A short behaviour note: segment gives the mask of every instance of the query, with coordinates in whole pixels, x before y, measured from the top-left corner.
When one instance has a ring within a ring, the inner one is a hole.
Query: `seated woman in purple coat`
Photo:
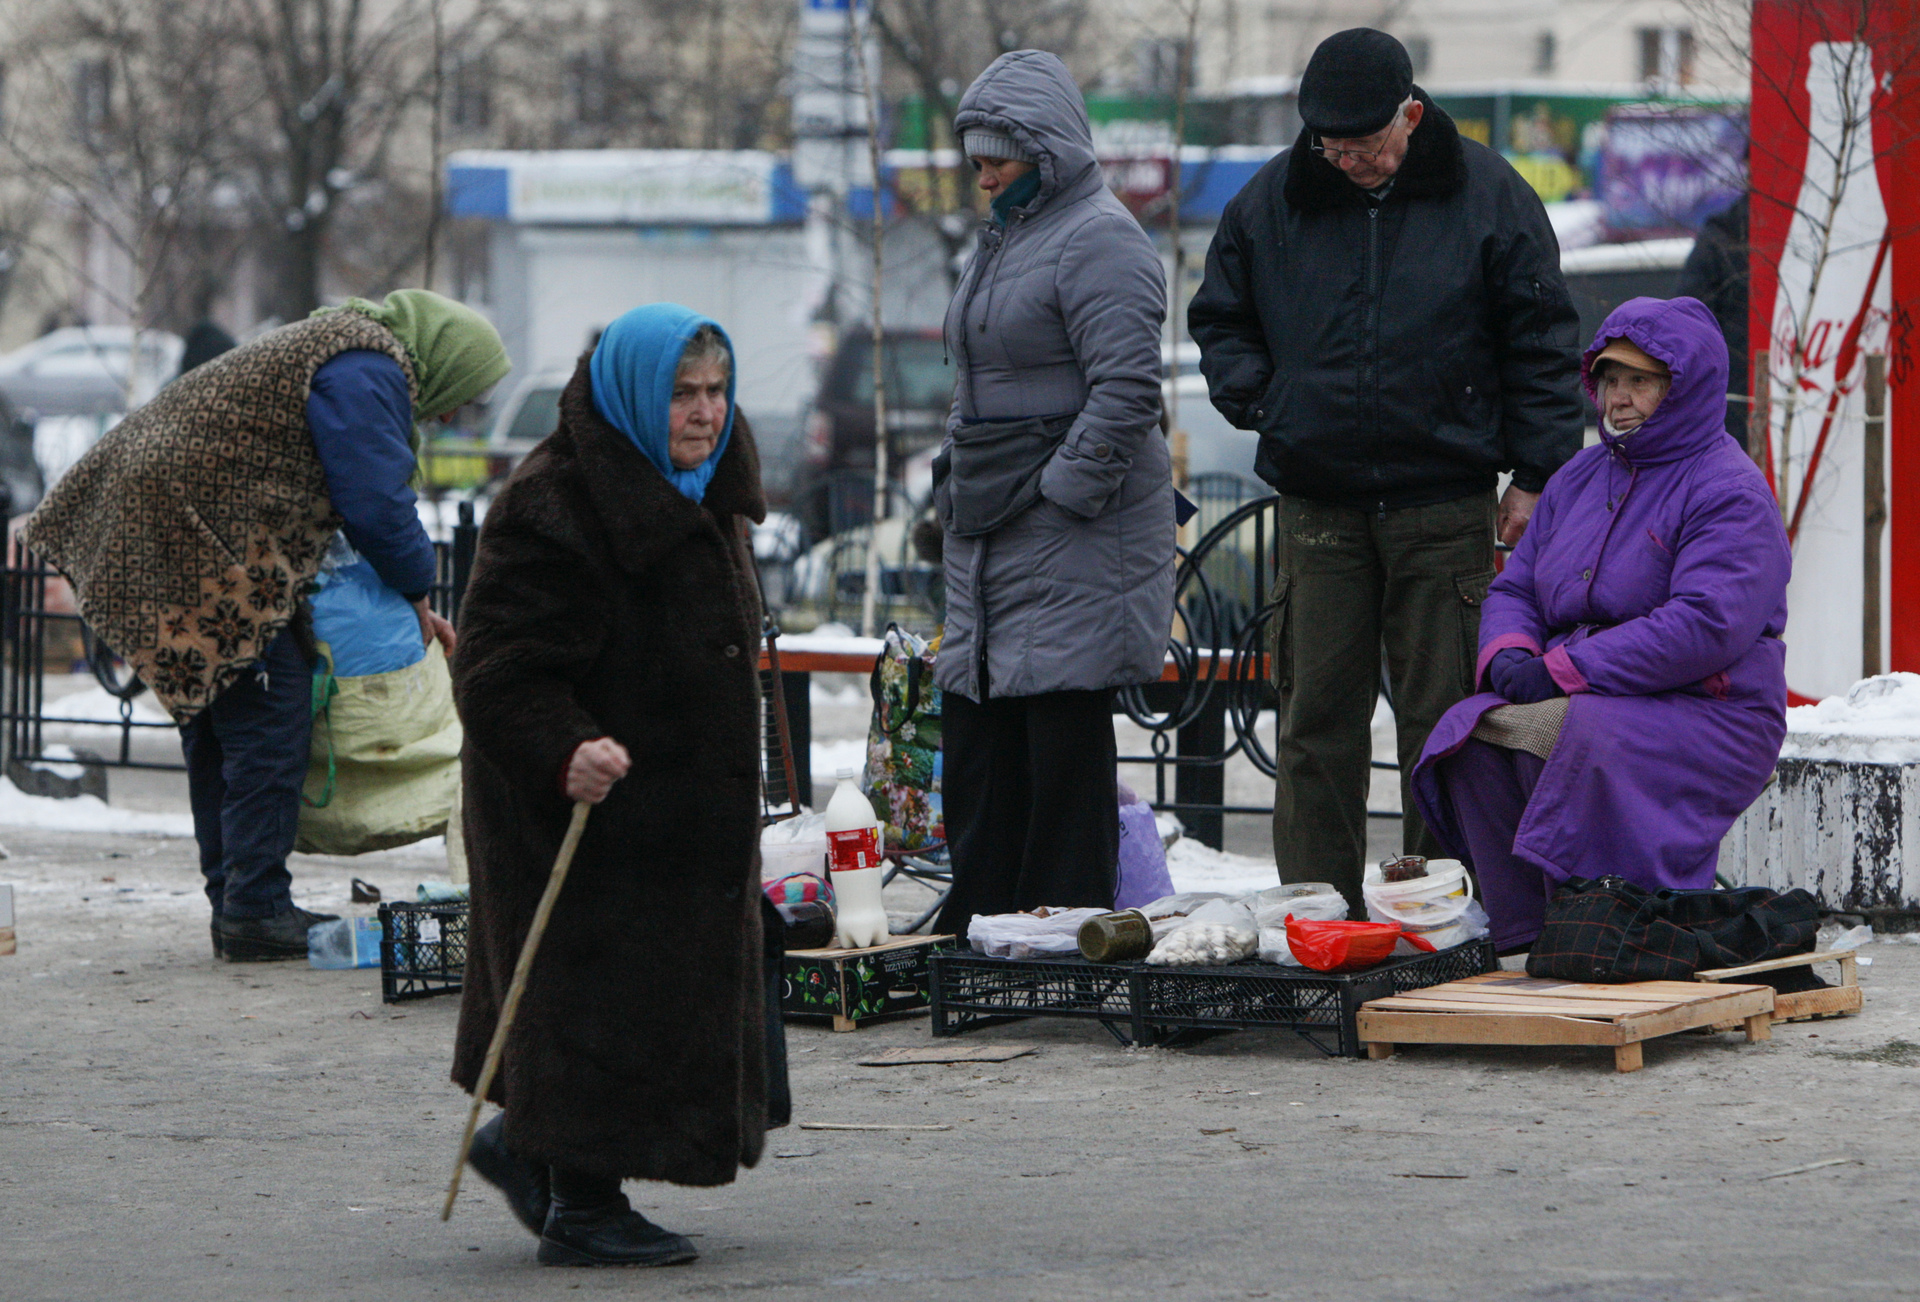
[[[1527,531],[1485,600],[1476,681],[1483,690],[1453,708],[1432,732],[1412,778],[1416,806],[1443,843],[1476,871],[1497,947],[1509,952],[1529,946],[1541,930],[1546,903],[1561,880],[1613,874],[1650,889],[1711,887],[1720,839],[1772,774],[1785,731],[1784,629],[1790,552],[1776,502],[1758,469],[1724,428],[1729,354],[1716,320],[1698,300],[1638,298],[1610,314],[1583,360],[1583,378],[1602,416],[1602,445],[1586,448],[1550,479]]]

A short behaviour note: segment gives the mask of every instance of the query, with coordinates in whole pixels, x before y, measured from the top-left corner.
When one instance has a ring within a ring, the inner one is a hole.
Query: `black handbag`
[[[1779,894],[1760,886],[1720,890],[1647,890],[1613,875],[1597,880],[1570,878],[1560,886],[1547,906],[1543,930],[1531,949],[1525,969],[1530,976],[1599,983],[1693,979],[1697,971],[1736,966],[1812,951],[1820,919],[1818,901],[1802,888]]]
[[[951,433],[947,446],[933,461],[933,496],[936,513],[945,534],[961,538],[983,536],[1003,526],[1040,501],[1041,475],[1079,416],[1077,412],[1058,415],[1001,421],[963,421]]]

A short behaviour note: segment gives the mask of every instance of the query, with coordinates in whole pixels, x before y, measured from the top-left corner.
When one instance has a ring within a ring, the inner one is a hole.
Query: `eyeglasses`
[[[1336,148],[1326,145],[1320,137],[1315,135],[1309,150],[1337,166],[1342,158],[1352,158],[1363,163],[1369,163],[1378,158],[1392,139],[1393,133],[1405,118],[1403,114],[1386,128],[1379,144],[1371,149]]]

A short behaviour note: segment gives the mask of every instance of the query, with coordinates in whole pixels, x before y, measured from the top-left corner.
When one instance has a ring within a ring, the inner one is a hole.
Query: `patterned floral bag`
[[[874,710],[870,728],[863,788],[883,825],[886,848],[919,852],[936,847],[945,841],[941,791],[941,692],[933,683],[939,637],[930,642],[890,624],[870,679]]]

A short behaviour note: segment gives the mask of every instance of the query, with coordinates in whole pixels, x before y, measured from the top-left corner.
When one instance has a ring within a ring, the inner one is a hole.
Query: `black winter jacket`
[[[1429,505],[1488,490],[1503,469],[1522,490],[1535,492],[1581,447],[1578,318],[1559,269],[1559,247],[1539,199],[1508,163],[1491,150],[1461,138],[1450,118],[1416,90],[1425,110],[1391,190],[1377,203],[1308,147],[1307,133],[1260,170],[1229,204],[1209,250],[1204,279],[1188,311],[1213,402],[1232,424],[1261,434],[1256,472],[1286,494],[1370,509]]]

